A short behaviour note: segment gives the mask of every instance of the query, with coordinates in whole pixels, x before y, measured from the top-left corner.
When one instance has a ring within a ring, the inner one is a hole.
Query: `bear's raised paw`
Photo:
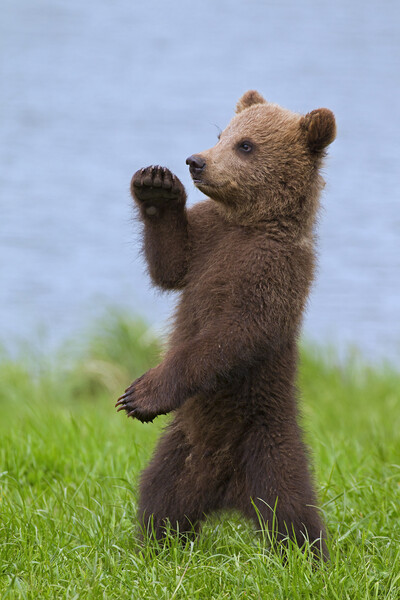
[[[162,209],[168,206],[175,207],[185,205],[186,195],[184,187],[180,180],[166,167],[156,166],[153,165],[137,171],[132,178],[131,185],[131,192],[133,197],[142,208],[146,215],[153,216],[159,216]]]

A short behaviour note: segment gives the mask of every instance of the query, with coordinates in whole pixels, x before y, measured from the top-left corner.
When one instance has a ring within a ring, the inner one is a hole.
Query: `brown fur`
[[[317,510],[315,497],[297,418],[296,388],[297,338],[314,271],[313,231],[322,181],[319,172],[325,147],[335,138],[335,120],[328,109],[315,110],[304,117],[265,101],[256,91],[247,92],[239,101],[236,114],[213,148],[187,159],[196,185],[210,197],[187,211],[185,190],[179,180],[166,168],[149,167],[135,173],[131,189],[144,223],[144,247],[153,283],[165,289],[181,290],[170,347],[162,363],[134,382],[116,404],[138,420],[145,421],[174,410],[174,416],[141,480],[139,518],[153,518],[156,535],[161,538],[167,520],[182,533],[198,527],[205,514],[221,509],[237,509],[257,523],[256,506],[270,531],[275,507],[275,533],[280,537],[290,536],[301,546],[305,537],[319,545],[326,558],[325,530]]]

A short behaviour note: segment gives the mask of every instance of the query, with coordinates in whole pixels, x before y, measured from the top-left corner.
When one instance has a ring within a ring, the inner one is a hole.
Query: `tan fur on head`
[[[329,144],[333,142],[336,136],[336,126],[334,114],[328,109],[324,108],[320,108],[310,112],[302,118],[301,125],[305,132],[309,149],[313,152],[319,152],[326,148]]]
[[[266,101],[261,94],[260,94],[255,90],[250,90],[245,92],[238,102],[236,108],[236,113],[238,114],[243,110],[255,104],[261,104],[266,103]]]
[[[203,192],[217,202],[217,209],[229,222],[245,226],[264,225],[276,237],[297,238],[311,235],[319,203],[319,196],[324,183],[320,173],[325,148],[335,138],[336,128],[333,113],[327,109],[317,109],[304,116],[268,102],[257,91],[249,90],[238,100],[237,113],[221,134],[216,145],[196,155],[204,164],[194,184]]]

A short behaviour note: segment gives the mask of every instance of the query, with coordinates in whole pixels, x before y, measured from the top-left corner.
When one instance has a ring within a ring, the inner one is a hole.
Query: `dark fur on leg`
[[[205,466],[183,433],[176,424],[172,423],[162,437],[150,463],[142,474],[140,486],[140,500],[138,514],[140,522],[146,528],[150,526],[152,532],[158,540],[163,538],[168,524],[183,537],[191,537],[197,533],[206,514],[216,509],[218,502],[218,492],[214,488],[220,485],[218,481],[210,481]]]

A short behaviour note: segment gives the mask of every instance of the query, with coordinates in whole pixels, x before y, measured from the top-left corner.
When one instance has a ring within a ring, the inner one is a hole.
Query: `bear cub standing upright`
[[[259,524],[256,506],[266,527],[280,540],[291,538],[301,546],[306,538],[327,558],[324,527],[318,512],[297,415],[296,388],[297,340],[315,266],[314,227],[323,181],[320,170],[326,147],[336,138],[335,116],[327,109],[318,109],[302,116],[268,102],[256,91],[247,91],[238,102],[236,114],[212,149],[188,157],[187,161],[194,183],[208,198],[187,210],[185,188],[166,167],[152,166],[137,171],[130,186],[144,224],[144,249],[152,281],[163,289],[181,292],[168,350],[162,362],[135,381],[117,401],[118,409],[143,422],[173,411],[173,419],[162,436],[152,460],[141,476],[139,518],[146,524],[152,518],[155,535],[162,538],[167,520],[182,533],[197,530],[205,515],[221,509],[236,509]]]

